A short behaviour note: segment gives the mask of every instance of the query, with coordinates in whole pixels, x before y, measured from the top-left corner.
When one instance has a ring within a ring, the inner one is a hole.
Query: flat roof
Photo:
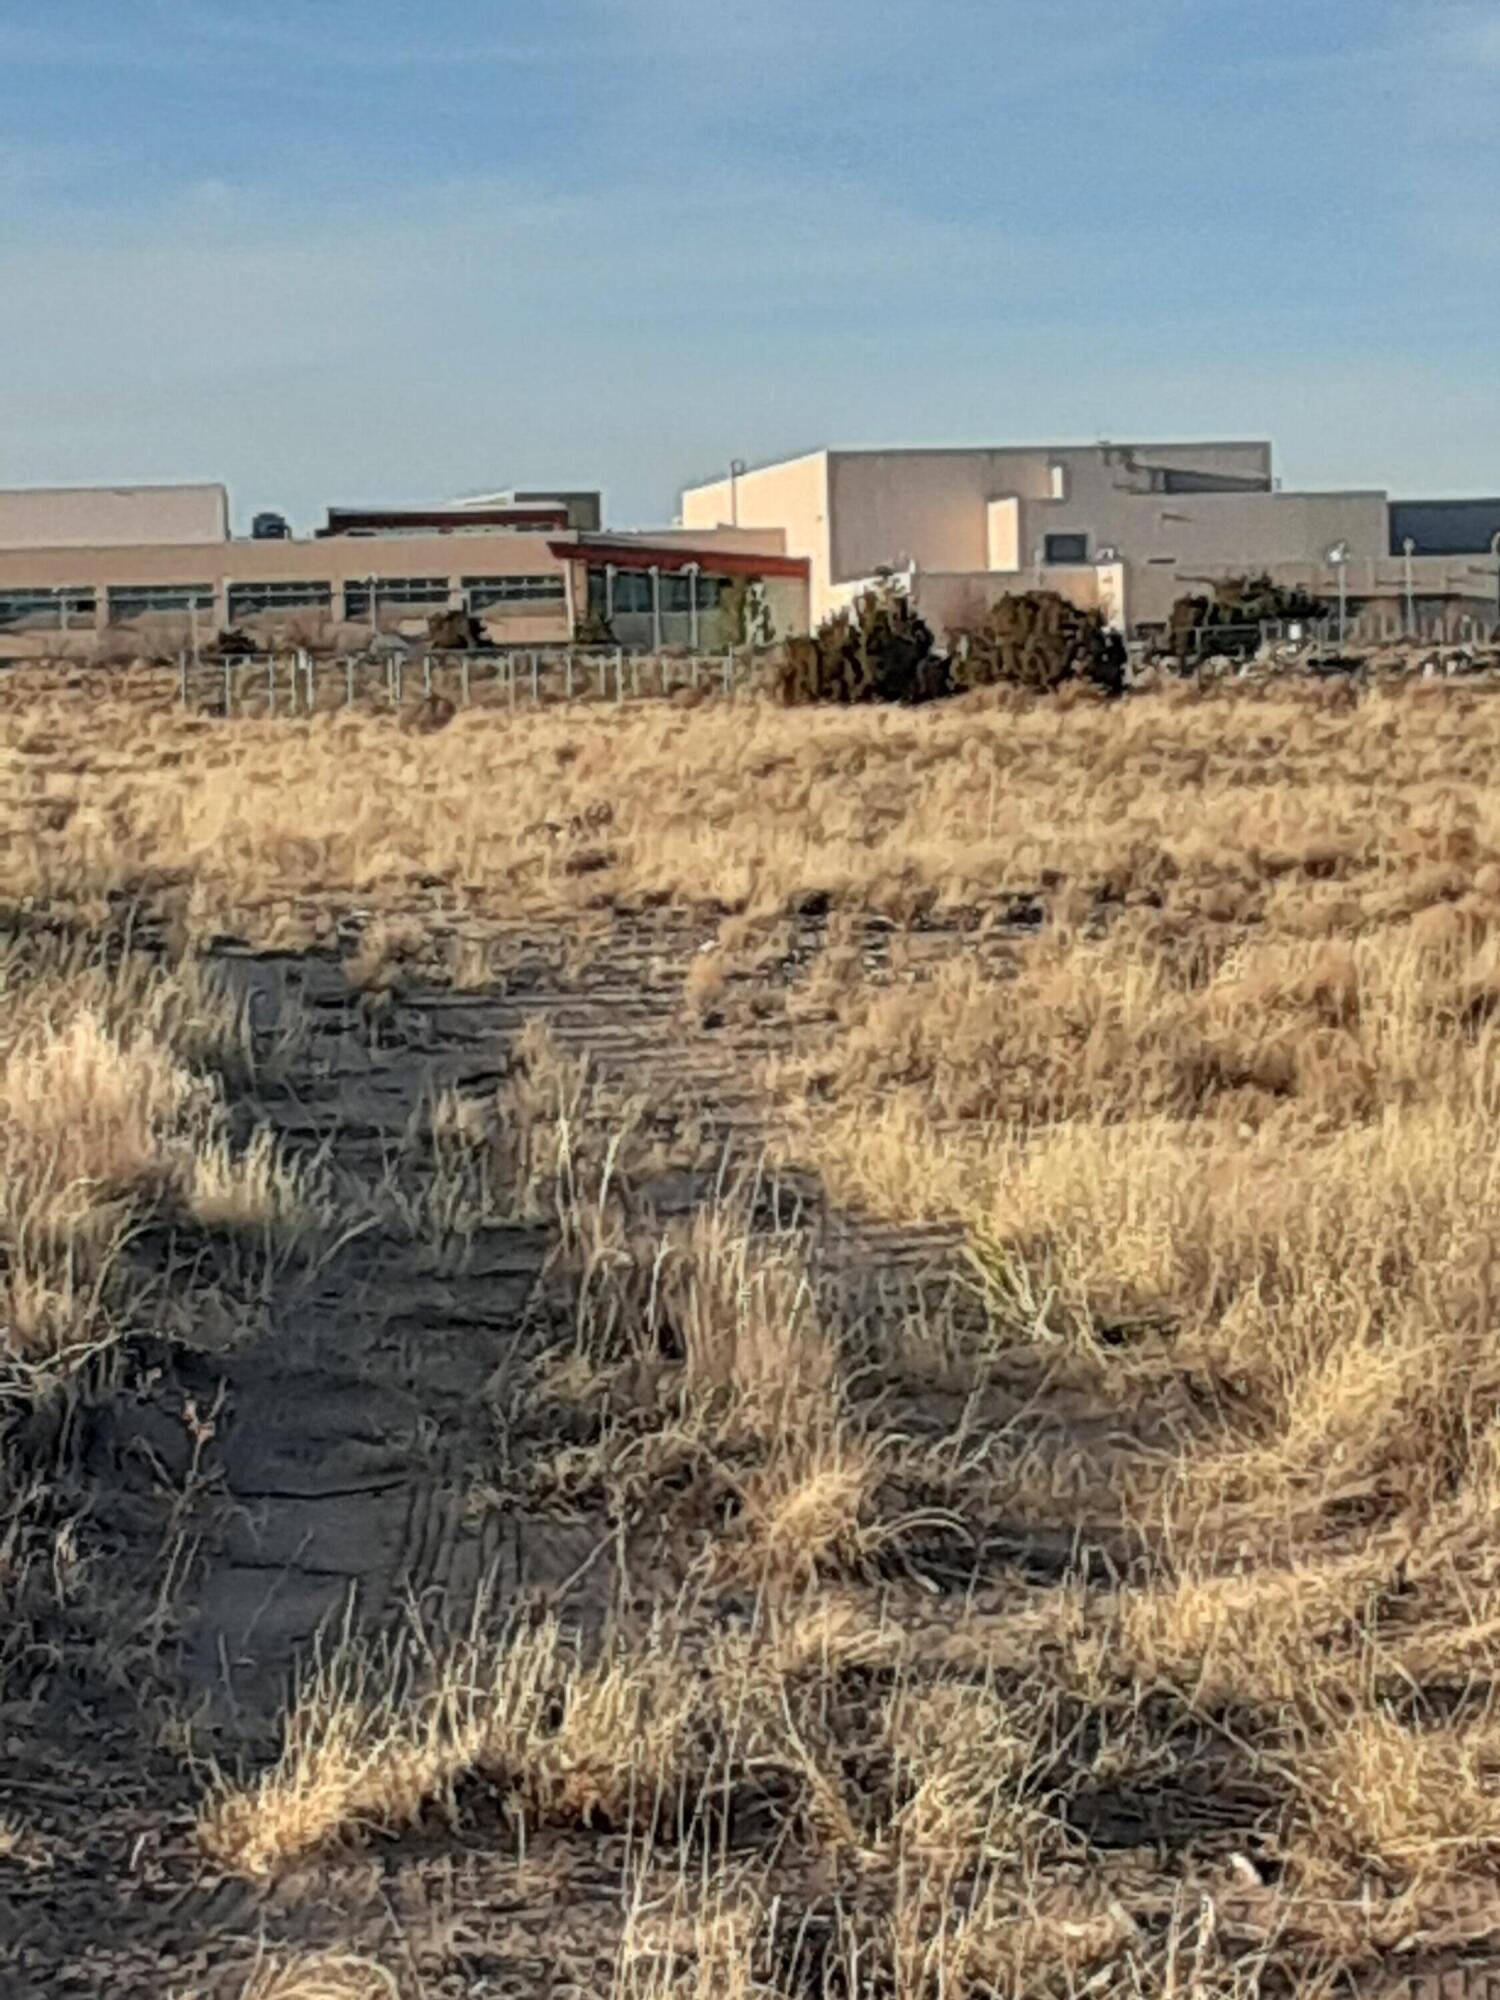
[[[1477,495],[1472,497],[1448,497],[1433,499],[1392,498],[1391,506],[1418,508],[1426,512],[1480,508],[1500,509],[1500,496]]]
[[[1116,439],[1076,440],[1043,439],[1028,441],[950,446],[855,446],[827,448],[831,456],[924,456],[947,455],[962,456],[1051,451],[1086,452],[1123,451],[1163,451],[1177,449],[1236,449],[1273,450],[1272,440],[1257,438],[1210,439],[1184,437],[1165,440]]]
[[[190,492],[227,494],[227,486],[222,481],[156,481],[152,482],[103,482],[87,484],[32,486],[7,486],[0,489],[0,498],[93,494],[108,494],[117,495],[168,492]]]
[[[1218,450],[1228,449],[1274,451],[1274,441],[1263,438],[1212,438],[1182,437],[1166,440],[1119,439],[1073,441],[1043,440],[961,445],[829,445],[747,464],[737,477],[746,477],[821,457],[894,456],[973,456],[1011,453],[1028,455],[1041,452],[1166,451],[1184,448]],[[692,491],[728,483],[732,475],[728,468],[713,476],[693,482],[683,490]]]

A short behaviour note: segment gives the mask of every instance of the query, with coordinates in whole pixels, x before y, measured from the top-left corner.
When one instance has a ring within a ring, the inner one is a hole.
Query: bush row
[[[957,636],[951,653],[939,654],[931,628],[906,596],[892,589],[874,589],[829,616],[812,636],[789,639],[776,677],[776,695],[786,705],[881,702],[918,703],[985,686],[1007,685],[1045,693],[1071,682],[1088,682],[1113,695],[1124,687],[1126,656],[1124,643],[1097,611],[1081,609],[1055,593],[1034,591],[1000,599],[977,629]]]

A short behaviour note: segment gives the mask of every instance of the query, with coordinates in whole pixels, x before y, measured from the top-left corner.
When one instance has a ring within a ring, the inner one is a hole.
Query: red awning
[[[681,571],[695,565],[708,574],[791,577],[807,581],[811,570],[807,558],[714,547],[706,548],[679,544],[659,545],[591,539],[586,541],[555,541],[548,544],[550,552],[561,560],[585,563],[592,567],[612,566],[617,569]]]

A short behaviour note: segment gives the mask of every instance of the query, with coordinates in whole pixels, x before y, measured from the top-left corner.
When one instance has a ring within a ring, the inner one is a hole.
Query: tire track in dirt
[[[258,1332],[201,1358],[225,1389],[214,1449],[217,1484],[187,1598],[182,1692],[211,1718],[210,1741],[229,1760],[268,1754],[297,1664],[328,1630],[390,1631],[416,1606],[428,1625],[463,1630],[481,1590],[505,1600],[571,1580],[598,1545],[592,1527],[528,1521],[474,1502],[494,1453],[486,1391],[525,1351],[529,1316],[550,1245],[544,1228],[487,1227],[461,1266],[391,1229],[368,1228],[311,1277],[289,1271],[277,1284]],[[769,1134],[752,1067],[771,1044],[757,1023],[714,1029],[688,1019],[680,1005],[682,974],[712,928],[658,919],[621,927],[576,976],[558,975],[574,942],[567,926],[535,926],[507,940],[508,990],[473,994],[411,983],[372,1031],[336,957],[226,951],[221,962],[269,1041],[283,1019],[305,1015],[308,1031],[286,1092],[254,1104],[297,1149],[326,1150],[328,1168],[345,1190],[370,1190],[420,1125],[423,1107],[438,1089],[492,1093],[527,1022],[540,1017],[560,1046],[589,1060],[608,1084],[656,1103],[695,1100],[714,1138],[752,1163]],[[17,1994],[206,1992],[243,1941],[261,1934],[314,1946],[354,1944],[399,1967],[403,1952],[447,1967],[452,1937],[493,1931],[513,1897],[509,1857],[463,1844],[323,1862],[266,1887],[202,1876],[185,1814],[193,1789],[179,1782],[171,1830],[149,1832],[146,1807],[123,1808],[12,1908],[35,1945]],[[898,1226],[830,1213],[809,1182],[802,1218],[820,1268],[876,1288],[950,1284],[960,1243],[953,1228]],[[1479,1956],[1477,1944],[1350,1982],[1368,2000],[1500,2000],[1500,1959]],[[426,1996],[536,1992],[547,1957],[546,1930],[521,1915],[468,1972],[431,1971]],[[1267,1935],[1268,1911],[1240,1912],[1247,1935]],[[689,1207],[702,1192],[690,1174],[671,1204]],[[608,1564],[598,1564],[585,1588],[607,1597]],[[599,1892],[601,1938],[610,1898]]]

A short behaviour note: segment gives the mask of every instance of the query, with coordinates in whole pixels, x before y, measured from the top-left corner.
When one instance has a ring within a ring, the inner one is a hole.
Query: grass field
[[[1185,687],[1116,702],[969,696],[919,712],[782,712],[753,700],[463,714],[430,734],[378,713],[229,723],[121,691],[12,678],[0,720],[0,1292],[5,1430],[0,1466],[0,1955],[18,1991],[316,2000],[579,1992],[650,2000],[1472,1993],[1500,1980],[1500,1372],[1496,1117],[1500,1094],[1500,704],[1484,685]]]

